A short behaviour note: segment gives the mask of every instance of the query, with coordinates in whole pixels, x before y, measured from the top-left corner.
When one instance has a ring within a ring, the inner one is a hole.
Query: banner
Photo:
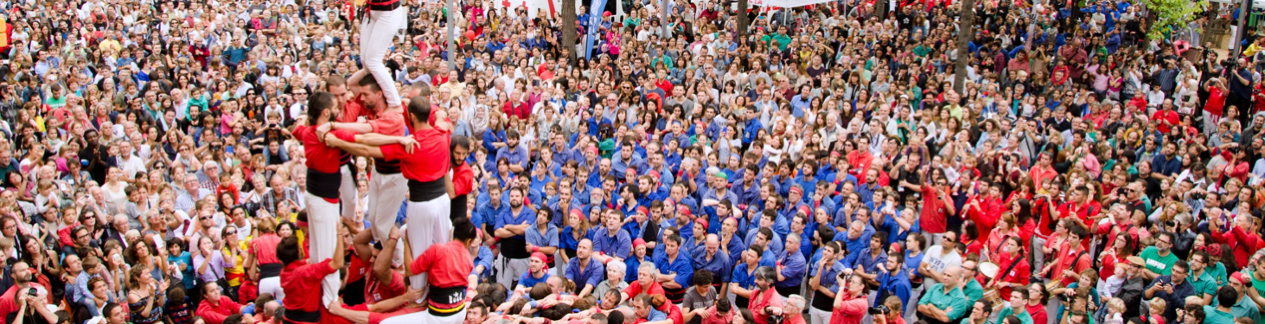
[[[596,39],[602,22],[601,22],[603,11],[607,0],[592,0],[590,7],[588,26],[585,30],[586,31],[585,44],[583,55],[584,58],[591,58],[593,46]]]

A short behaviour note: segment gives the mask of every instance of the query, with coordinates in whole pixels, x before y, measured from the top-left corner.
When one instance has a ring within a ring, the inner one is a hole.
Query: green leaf
[[[1203,11],[1207,8],[1208,4],[1207,0],[1203,0],[1192,3],[1185,0],[1145,0],[1146,7],[1150,9],[1152,13],[1156,14],[1156,19],[1149,28],[1147,35],[1149,39],[1161,39],[1165,37],[1165,33],[1177,29],[1185,28],[1187,24],[1196,18],[1195,14]]]

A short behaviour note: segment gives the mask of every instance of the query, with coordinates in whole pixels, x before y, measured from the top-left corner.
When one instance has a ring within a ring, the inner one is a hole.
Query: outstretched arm
[[[341,149],[355,155],[376,158],[385,158],[380,148],[376,146],[368,146],[363,144],[347,142],[337,138],[336,136],[327,136],[325,138],[325,143],[329,146]]]

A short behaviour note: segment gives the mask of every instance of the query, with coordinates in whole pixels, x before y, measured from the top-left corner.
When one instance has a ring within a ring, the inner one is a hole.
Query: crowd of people
[[[742,12],[736,2],[663,0],[576,1],[574,5],[459,0],[451,11],[440,0],[260,1],[27,0],[0,4],[0,324],[373,324],[386,323],[545,324],[555,323],[755,324],[1262,324],[1265,301],[1265,135],[1265,41],[1254,21],[1229,35],[1204,26],[1241,19],[1237,6],[1213,4],[1181,25],[1153,26],[1166,11],[1136,0],[1036,1],[831,1],[798,8],[752,7]],[[563,10],[577,9],[576,24],[564,23]]]

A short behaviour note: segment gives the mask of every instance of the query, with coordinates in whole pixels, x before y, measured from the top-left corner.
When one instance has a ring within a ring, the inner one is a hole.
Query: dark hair
[[[410,99],[407,109],[408,113],[414,118],[423,123],[428,123],[431,115],[431,103],[427,97],[418,96]]]
[[[276,257],[284,264],[288,264],[300,260],[300,246],[297,236],[292,235],[282,239],[276,247]]]
[[[373,91],[380,91],[382,90],[375,77],[367,76],[360,79],[358,83],[359,86],[368,90]]]
[[[1238,293],[1232,286],[1226,285],[1222,286],[1218,289],[1216,294],[1219,305],[1223,307],[1229,308],[1233,307],[1236,302],[1238,298]]]
[[[694,285],[699,286],[710,286],[713,281],[713,274],[710,270],[702,269],[694,272],[692,280]]]
[[[472,240],[477,237],[477,228],[468,217],[458,217],[452,221],[453,231],[452,235],[454,240],[463,241]]]
[[[336,106],[335,98],[330,92],[319,91],[308,97],[307,105],[308,113],[308,123],[314,125],[320,116],[327,110]]]
[[[451,152],[455,152],[455,148],[460,147],[464,148],[468,150],[471,148],[471,144],[470,140],[466,136],[460,135],[454,135],[450,140],[449,151],[451,157]],[[460,164],[461,161],[452,160],[451,163],[452,167],[455,167]]]

